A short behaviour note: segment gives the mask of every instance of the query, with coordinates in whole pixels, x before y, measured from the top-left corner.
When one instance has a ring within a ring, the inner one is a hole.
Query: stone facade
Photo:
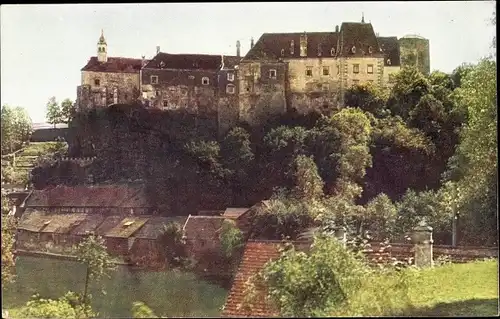
[[[131,103],[139,101],[147,107],[169,110],[184,110],[201,118],[208,117],[216,123],[220,133],[224,133],[239,122],[246,122],[251,125],[260,123],[271,116],[291,111],[304,114],[314,111],[327,114],[342,107],[345,90],[357,84],[372,83],[377,86],[390,87],[392,74],[399,71],[401,65],[411,64],[411,51],[418,50],[418,64],[425,74],[430,67],[429,40],[423,39],[399,40],[395,37],[381,37],[375,33],[371,23],[365,23],[363,18],[362,22],[348,22],[335,27],[335,32],[264,33],[255,44],[251,40],[251,49],[244,57],[240,57],[240,45],[238,40],[236,56],[189,54],[169,54],[161,52],[158,46],[156,56],[149,61],[145,60],[107,57],[107,44],[102,34],[98,44],[97,53],[82,70],[82,84],[78,88],[78,104],[80,108],[101,107],[116,103]]]

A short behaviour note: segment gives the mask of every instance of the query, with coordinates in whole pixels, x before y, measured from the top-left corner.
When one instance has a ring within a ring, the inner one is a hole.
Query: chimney
[[[221,69],[224,69],[224,55],[221,55]]]
[[[253,48],[254,44],[254,41],[253,36],[251,39],[250,48]]]
[[[143,68],[146,64],[145,56],[143,54],[142,59],[142,66]]]
[[[339,27],[337,24],[335,27],[335,32],[338,33],[339,31]]]
[[[237,49],[236,53],[237,57],[240,57],[240,41],[238,41],[240,40],[236,41],[236,49]]]
[[[160,46],[157,46],[156,49],[156,54],[160,53]]]
[[[300,56],[303,57],[307,56],[307,35],[305,31],[304,30],[304,34],[300,36]]]

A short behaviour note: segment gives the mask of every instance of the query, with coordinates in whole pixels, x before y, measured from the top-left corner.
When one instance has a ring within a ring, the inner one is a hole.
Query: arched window
[[[351,51],[353,54],[356,53],[356,48],[354,45],[351,50]]]
[[[373,52],[373,48],[370,46],[368,49],[369,53],[372,54]]]
[[[334,56],[335,54],[335,48],[332,47],[330,52],[331,56]]]

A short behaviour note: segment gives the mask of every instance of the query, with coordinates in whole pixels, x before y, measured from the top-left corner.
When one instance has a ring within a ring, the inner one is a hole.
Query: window
[[[157,89],[155,92],[155,96],[159,96],[160,94],[160,93]]]
[[[151,83],[152,84],[158,84],[158,76],[153,75],[150,77]]]
[[[167,100],[163,100],[163,107],[168,107],[168,101]]]
[[[205,85],[209,85],[209,78],[207,77],[203,77],[202,80],[202,84]]]
[[[374,65],[370,64],[368,65],[367,66],[367,73],[369,74],[373,74],[373,66]]]
[[[353,85],[359,85],[359,80],[353,80]]]
[[[234,73],[227,73],[227,80],[232,82],[233,80],[234,82]]]
[[[285,50],[283,49],[281,49],[281,56],[284,56]]]
[[[226,93],[229,94],[234,94],[235,92],[235,86],[232,84],[228,84],[226,87]]]
[[[290,54],[293,55],[294,55],[294,42],[292,39],[290,46]]]
[[[359,73],[359,64],[353,64],[353,73],[357,73],[355,74]]]
[[[354,45],[351,50],[351,51],[353,54],[356,53],[356,49]]]
[[[313,71],[312,67],[306,67],[306,76],[311,77],[313,76]]]
[[[275,69],[271,69],[270,71],[269,69],[269,78],[274,79],[276,79],[277,75],[277,71]]]
[[[100,86],[100,80],[98,79],[94,79],[94,85],[96,86]]]
[[[373,52],[373,48],[370,46],[368,49],[369,53],[372,54]]]
[[[387,59],[387,65],[391,65],[391,60],[389,59]]]
[[[340,67],[338,64],[336,67],[337,71],[337,75],[341,74],[340,73]]]
[[[332,47],[330,52],[331,56],[334,56],[335,54],[335,48]]]
[[[329,67],[327,66],[323,66],[323,72],[322,72],[324,76],[328,76],[329,74]]]

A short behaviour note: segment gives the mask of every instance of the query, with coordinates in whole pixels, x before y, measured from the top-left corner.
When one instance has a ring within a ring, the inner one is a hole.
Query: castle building
[[[344,106],[343,96],[346,90],[354,85],[370,83],[381,88],[391,86],[391,76],[406,65],[416,65],[423,73],[428,74],[430,69],[429,40],[419,37],[381,37],[376,34],[371,23],[365,23],[364,16],[360,22],[345,22],[333,32],[265,33],[255,42],[251,40],[250,50],[244,57],[240,57],[240,42],[236,43],[237,51],[236,56],[189,54],[172,54],[161,52],[159,46],[152,60],[107,57],[107,45],[102,33],[97,46],[97,57],[92,57],[82,71],[82,82],[78,89],[77,103],[80,108],[101,107],[116,103],[141,102],[144,106],[170,110],[184,110],[197,116],[215,119],[220,131],[225,131],[239,121],[256,124],[273,115],[291,112],[306,114],[313,111],[327,113]]]
[[[136,102],[140,92],[140,72],[143,61],[139,59],[116,57],[108,57],[107,44],[102,31],[97,46],[97,56],[91,57],[87,64],[81,70],[81,85],[77,87],[77,98],[76,105],[79,110],[84,109],[100,107],[105,107],[111,104],[122,103],[132,103]]]

